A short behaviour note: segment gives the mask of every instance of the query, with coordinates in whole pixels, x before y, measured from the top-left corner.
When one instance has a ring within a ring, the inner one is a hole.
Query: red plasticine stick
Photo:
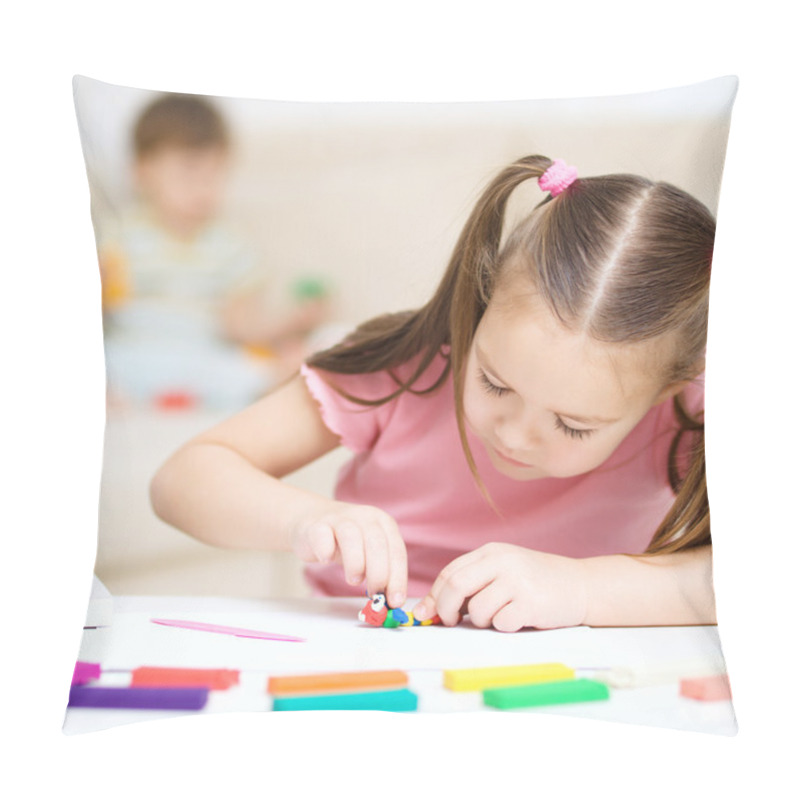
[[[130,687],[203,687],[213,690],[225,690],[239,683],[239,671],[228,669],[206,669],[143,666],[132,670]]]
[[[194,630],[232,635],[237,637],[296,642],[305,642],[302,638],[286,635],[219,625],[192,621],[164,619],[151,619],[151,623]]]

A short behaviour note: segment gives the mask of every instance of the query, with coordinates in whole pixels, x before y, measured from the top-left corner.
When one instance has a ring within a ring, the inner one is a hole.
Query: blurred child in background
[[[208,100],[194,95],[166,94],[151,102],[140,114],[133,131],[133,172],[139,202],[124,211],[101,237],[100,253],[108,382],[112,394],[137,401],[201,403],[225,407],[245,405],[266,390],[307,356],[303,342],[327,315],[327,296],[321,284],[310,279],[299,284],[287,310],[278,315],[270,301],[253,250],[220,215],[232,150],[230,131],[219,111]]]

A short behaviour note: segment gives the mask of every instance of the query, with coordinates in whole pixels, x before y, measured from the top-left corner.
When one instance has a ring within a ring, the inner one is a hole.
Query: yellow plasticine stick
[[[574,670],[561,663],[544,663],[525,665],[448,670],[444,670],[444,687],[453,691],[480,691],[487,688],[500,687],[543,682],[568,680],[575,677]]]

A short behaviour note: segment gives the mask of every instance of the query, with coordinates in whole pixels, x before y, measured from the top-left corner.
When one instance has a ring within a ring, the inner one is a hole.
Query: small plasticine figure
[[[413,613],[408,613],[399,608],[389,608],[384,594],[380,593],[371,596],[369,600],[359,613],[358,617],[359,621],[368,623],[373,626],[390,628],[416,626],[423,626],[441,623],[440,618],[436,615],[429,619],[422,621],[414,618]]]

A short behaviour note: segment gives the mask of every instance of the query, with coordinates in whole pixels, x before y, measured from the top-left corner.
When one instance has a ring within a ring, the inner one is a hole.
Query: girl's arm
[[[585,625],[596,626],[641,626],[715,624],[715,610],[711,574],[711,547],[707,546],[671,554],[648,556],[611,555],[579,559],[541,552],[506,543],[490,543],[457,558],[441,571],[426,597],[412,610],[415,617],[424,620],[437,613],[445,625],[455,625],[466,612],[475,626],[514,632],[524,627],[551,628]]]
[[[341,562],[346,580],[355,586],[366,580],[369,593],[385,592],[396,607],[404,603],[407,585],[407,554],[395,521],[379,508],[340,502],[285,484],[279,479],[329,452],[340,444],[339,437],[325,426],[318,405],[309,392],[300,374],[236,416],[187,442],[161,467],[151,482],[150,492],[153,509],[164,521],[209,544],[234,548],[292,551],[305,562]]]
[[[717,623],[712,578],[712,546],[704,546],[664,555],[642,556],[613,555],[583,559],[587,597],[587,611],[583,624],[595,626],[688,625]]]
[[[306,389],[303,379],[298,375],[238,414],[192,439],[169,458],[154,476],[150,488],[151,503],[157,515],[170,524],[209,544],[235,548],[278,550],[292,550],[291,523],[298,514],[331,501],[277,480],[335,449],[340,443],[338,437],[324,425],[317,404]]]

